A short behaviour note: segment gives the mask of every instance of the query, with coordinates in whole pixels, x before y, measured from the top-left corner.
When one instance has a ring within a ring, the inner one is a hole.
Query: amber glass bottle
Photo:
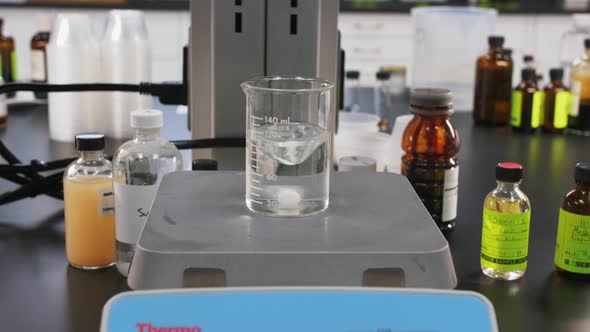
[[[17,81],[16,55],[15,50],[15,43],[13,38],[5,35],[3,27],[4,27],[4,23],[2,18],[0,18],[0,64],[1,62],[0,71],[0,77],[1,75],[6,83]],[[14,97],[16,93],[12,92],[7,94],[7,97]]]
[[[458,132],[450,121],[450,116],[453,111],[451,91],[442,89],[415,89],[411,91],[410,104],[411,112],[415,114],[414,118],[409,122],[404,132],[402,140],[402,148],[405,153],[402,158],[402,174],[406,176],[439,227],[444,233],[455,228],[457,208],[459,164],[456,156],[459,151],[460,145]]]
[[[543,93],[539,91],[536,81],[536,73],[534,69],[530,68],[526,68],[522,70],[522,82],[513,90],[512,101],[511,124],[514,131],[518,132],[531,133],[536,131],[542,125],[542,114],[544,102]]]
[[[479,124],[504,125],[508,124],[510,117],[510,105],[512,85],[512,78],[513,64],[511,58],[503,49],[504,38],[501,36],[490,36],[488,40],[489,46],[488,52],[478,58],[476,66],[476,80],[473,115],[475,122]]]
[[[31,38],[31,78],[34,83],[47,83],[47,55],[46,48],[49,42],[51,23],[51,17],[44,15],[37,16],[37,26],[38,32]],[[34,92],[36,99],[47,99],[47,93],[45,92]]]
[[[562,133],[567,126],[568,115],[571,99],[571,94],[563,82],[563,77],[564,71],[560,68],[555,68],[550,70],[550,82],[544,89],[545,97],[543,130],[547,132]]]
[[[555,264],[559,272],[572,277],[590,279],[590,164],[586,163],[576,164],[575,175],[576,188],[563,197],[559,217],[555,256]]]

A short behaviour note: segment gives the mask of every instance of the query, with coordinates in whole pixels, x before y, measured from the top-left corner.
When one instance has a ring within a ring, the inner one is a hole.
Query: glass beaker
[[[333,130],[332,99],[333,83],[314,78],[281,76],[256,78],[241,84],[246,96],[246,205],[251,211],[265,215],[279,217],[296,217],[314,214],[326,210],[329,202],[329,181],[332,155],[331,144]]]

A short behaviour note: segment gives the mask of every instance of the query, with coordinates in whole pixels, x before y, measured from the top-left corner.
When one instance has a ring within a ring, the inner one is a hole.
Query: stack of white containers
[[[103,66],[103,82],[137,84],[141,82],[149,82],[151,78],[151,52],[146,25],[142,12],[130,10],[113,10],[109,14],[105,31],[101,46]],[[138,93],[113,92],[109,94],[110,121],[106,125],[104,131],[107,136],[119,139],[133,138],[134,132],[130,125],[130,115],[132,111],[140,109],[152,109],[152,97],[138,94]]]
[[[110,12],[102,42],[99,41],[92,29],[90,16],[81,14],[60,14],[55,19],[48,49],[48,75],[49,83],[56,84],[88,83],[126,83],[137,84],[141,82],[149,82],[151,78],[151,53],[145,21],[142,13],[138,11],[126,11],[116,10]],[[53,140],[68,142],[72,142],[76,134],[83,132],[96,131],[118,139],[132,138],[133,134],[129,125],[130,112],[137,109],[151,108],[151,97],[141,96],[137,93],[103,92],[49,93],[49,115],[50,135]]]
[[[93,83],[101,81],[101,67],[99,43],[91,29],[89,16],[81,14],[61,14],[56,17],[52,30],[52,35],[47,49],[48,55],[48,70],[49,84]],[[100,103],[100,95],[91,91],[82,93],[75,92],[73,93],[50,93],[48,98],[49,112],[50,138],[59,141],[70,142],[74,140],[76,134],[91,131],[101,131],[101,126],[99,125],[100,111],[105,109],[106,105]]]

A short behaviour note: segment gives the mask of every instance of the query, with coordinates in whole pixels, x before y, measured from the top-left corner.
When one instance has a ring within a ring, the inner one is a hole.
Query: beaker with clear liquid
[[[325,210],[329,203],[329,184],[332,152],[331,147],[333,127],[331,111],[333,84],[323,80],[314,78],[281,76],[257,78],[241,83],[246,96],[246,205],[252,211],[260,214],[277,217],[296,217],[314,214]]]

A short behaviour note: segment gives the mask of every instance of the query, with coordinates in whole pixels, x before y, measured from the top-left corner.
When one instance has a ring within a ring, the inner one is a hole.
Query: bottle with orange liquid
[[[402,140],[402,148],[405,153],[402,158],[402,174],[406,176],[438,226],[444,232],[448,232],[454,229],[457,215],[457,207],[459,172],[459,165],[457,157],[460,147],[459,135],[456,129],[450,121],[450,117],[453,111],[452,95],[451,91],[444,89],[415,89],[411,91],[410,104],[410,111],[416,115],[408,124],[404,132]]]
[[[75,136],[76,149],[80,152],[80,158],[75,161],[66,169],[63,180],[64,186],[65,220],[66,252],[68,261],[72,266],[83,269],[98,269],[112,266],[115,262],[115,235],[114,204],[112,184],[112,165],[103,155],[105,144],[104,134],[88,133]]]

